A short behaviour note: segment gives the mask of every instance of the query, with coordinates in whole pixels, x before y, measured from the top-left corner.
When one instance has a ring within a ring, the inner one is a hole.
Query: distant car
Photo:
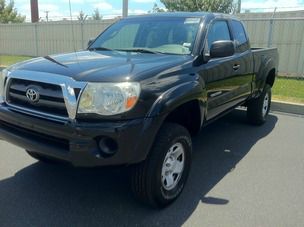
[[[247,106],[247,115],[250,122],[257,125],[263,124],[266,120],[271,102],[271,88],[274,83],[278,67],[278,53],[276,48],[260,49],[251,49],[248,37],[242,23],[236,18],[230,15],[207,13],[165,13],[147,15],[122,19],[101,33],[89,46],[87,50],[74,53],[55,55],[38,58],[14,65],[3,71],[1,76],[0,137],[23,148],[34,158],[43,161],[63,160],[77,166],[86,167],[122,165],[133,167],[132,185],[136,197],[149,204],[159,207],[164,207],[173,202],[183,190],[190,170],[192,149],[191,136],[199,132],[202,126],[241,105]]]

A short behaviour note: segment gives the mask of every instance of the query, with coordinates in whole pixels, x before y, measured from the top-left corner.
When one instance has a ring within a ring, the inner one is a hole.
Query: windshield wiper
[[[103,47],[92,47],[87,50],[92,51],[104,51],[102,50],[107,51],[114,51],[112,49]]]
[[[114,49],[118,51],[134,52],[144,53],[157,54],[163,54],[162,52],[149,50],[150,49],[140,48],[132,48],[128,49]]]

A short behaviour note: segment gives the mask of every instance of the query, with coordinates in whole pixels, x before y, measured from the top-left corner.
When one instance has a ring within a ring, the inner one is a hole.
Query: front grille
[[[6,100],[8,105],[12,105],[18,107],[29,110],[41,112],[46,114],[50,114],[62,117],[68,117],[68,113],[65,104],[62,90],[60,86],[58,85],[32,81],[12,78],[9,82],[6,96]],[[35,102],[28,99],[26,93],[29,88],[35,88],[39,94],[39,100]]]

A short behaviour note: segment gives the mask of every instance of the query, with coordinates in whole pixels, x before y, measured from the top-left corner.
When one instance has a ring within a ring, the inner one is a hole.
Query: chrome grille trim
[[[22,70],[17,70],[7,74],[6,79],[6,83],[4,89],[4,99],[7,106],[13,108],[17,111],[29,114],[32,114],[36,116],[45,117],[49,119],[67,120],[74,121],[77,114],[78,100],[80,96],[77,98],[75,94],[74,89],[78,89],[83,90],[87,84],[87,82],[76,81],[72,78],[67,76],[62,76],[62,75],[43,72],[39,72]],[[68,118],[57,115],[51,114],[46,113],[30,109],[31,108],[22,108],[12,104],[8,103],[7,97],[9,89],[8,88],[11,79],[18,79],[36,82],[39,82],[48,84],[57,85],[61,87],[65,106],[68,114]]]

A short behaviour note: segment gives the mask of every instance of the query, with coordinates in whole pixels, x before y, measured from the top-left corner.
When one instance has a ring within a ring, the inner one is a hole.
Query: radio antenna
[[[71,0],[69,0],[69,4],[70,16],[71,24],[72,28],[72,32],[73,46],[74,51],[75,55],[78,65],[79,65],[79,61],[78,56],[76,51],[75,36],[73,21],[72,14]]]
[[[70,17],[72,29],[72,33],[73,45],[74,52],[76,53],[75,39],[75,35],[73,22],[72,13],[71,0],[69,0],[69,5]]]

